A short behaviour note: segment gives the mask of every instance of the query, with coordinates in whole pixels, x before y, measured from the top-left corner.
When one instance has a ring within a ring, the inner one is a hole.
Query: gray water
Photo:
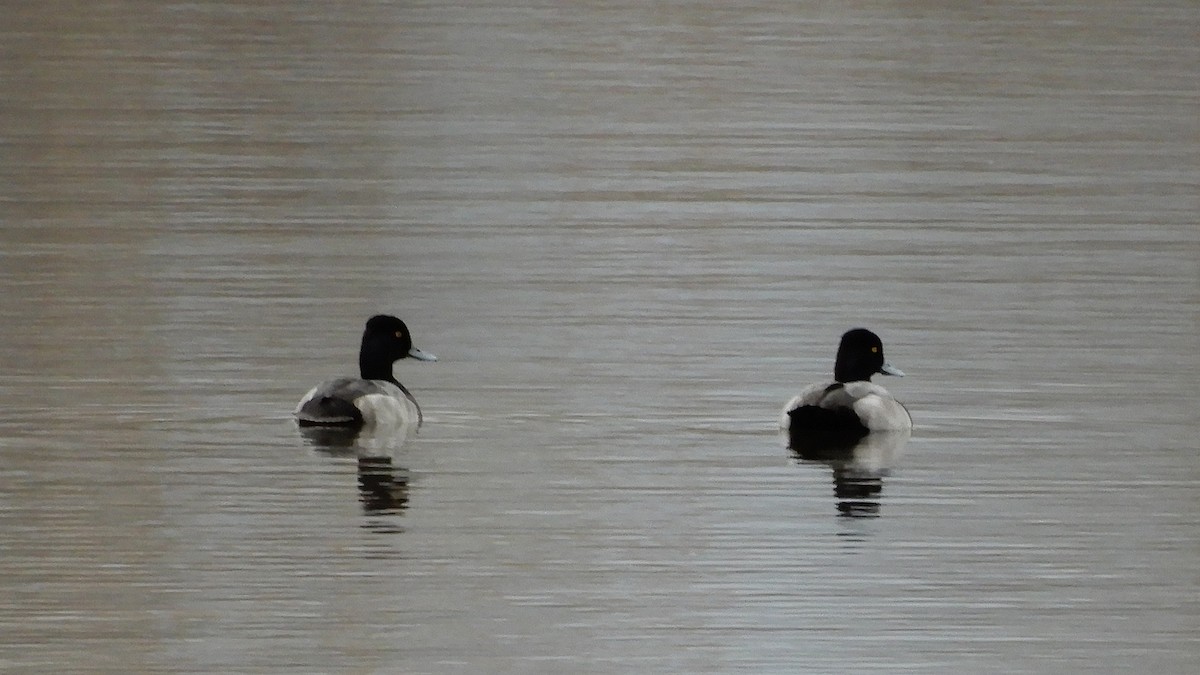
[[[1196,672],[1200,667],[1200,471],[1197,384],[1200,379],[1200,10],[1193,1],[1036,3],[455,3],[177,2],[55,3],[8,9],[0,27],[0,669],[6,672],[789,673]],[[839,334],[858,324],[874,328],[905,377],[884,380],[917,421],[907,444],[849,462],[799,460],[777,436],[781,405],[807,383],[828,377]],[[359,449],[301,435],[289,415],[298,398],[321,378],[354,373],[361,323],[375,312],[398,313],[439,363],[399,362],[395,371],[421,402],[427,421],[415,438],[359,463]]]

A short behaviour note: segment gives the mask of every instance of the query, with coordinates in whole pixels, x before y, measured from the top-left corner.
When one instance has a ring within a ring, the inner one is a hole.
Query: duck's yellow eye
[[[400,338],[404,337],[403,336],[403,332],[401,331],[396,331],[395,333],[395,337]]]
[[[872,346],[870,350],[873,353],[878,353],[878,347]]]

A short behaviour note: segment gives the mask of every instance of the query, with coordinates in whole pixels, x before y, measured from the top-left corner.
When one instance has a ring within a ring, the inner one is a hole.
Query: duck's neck
[[[392,364],[389,362],[385,363],[365,358],[360,356],[360,375],[362,379],[373,380],[381,380],[390,382],[394,384],[399,384],[392,374]]]
[[[856,381],[869,381],[874,371],[856,360],[851,360],[847,363],[843,363],[839,360],[835,367],[834,376],[835,381],[842,383]]]

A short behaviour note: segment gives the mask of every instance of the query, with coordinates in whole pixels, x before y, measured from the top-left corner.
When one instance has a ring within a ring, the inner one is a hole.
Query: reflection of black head
[[[409,497],[406,471],[394,469],[390,458],[382,457],[360,457],[358,461],[358,473],[359,495],[364,511],[369,513],[396,512],[406,509]]]
[[[881,512],[881,500],[884,480],[890,473],[907,442],[909,435],[905,433],[882,433],[868,435],[856,441],[848,439],[827,439],[822,443],[807,439],[801,443],[793,443],[788,446],[798,459],[805,462],[829,467],[832,471],[837,510],[841,515],[851,517],[878,517]]]
[[[839,382],[863,381],[870,380],[871,376],[882,371],[885,362],[881,340],[875,333],[863,328],[856,328],[845,333],[842,337],[837,354],[834,375],[835,380]]]
[[[392,363],[408,356],[413,346],[412,338],[406,325],[397,317],[386,315],[375,315],[367,321],[363,334],[359,357],[360,375],[363,379],[395,382],[392,372]]]
[[[849,517],[879,517],[881,510],[880,498],[883,486],[882,474],[859,470],[853,467],[833,464],[834,493],[837,500],[837,509],[841,515]]]

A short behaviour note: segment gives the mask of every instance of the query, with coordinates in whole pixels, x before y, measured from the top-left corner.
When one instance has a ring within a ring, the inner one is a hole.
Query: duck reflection
[[[808,462],[817,462],[830,466],[833,473],[834,493],[839,514],[848,517],[879,517],[881,510],[880,502],[884,479],[899,459],[910,436],[909,431],[873,432],[856,440],[833,441],[826,439],[815,441],[792,437],[787,444],[798,459]]]
[[[384,435],[353,429],[330,427],[299,427],[300,432],[308,445],[318,452],[333,457],[356,457],[359,494],[359,498],[365,512],[369,514],[399,513],[406,509],[409,501],[409,470],[394,465],[392,454],[401,447],[410,435]]]
[[[391,457],[358,457],[358,480],[360,500],[366,513],[397,513],[406,509],[409,499],[408,470],[393,466]]]

